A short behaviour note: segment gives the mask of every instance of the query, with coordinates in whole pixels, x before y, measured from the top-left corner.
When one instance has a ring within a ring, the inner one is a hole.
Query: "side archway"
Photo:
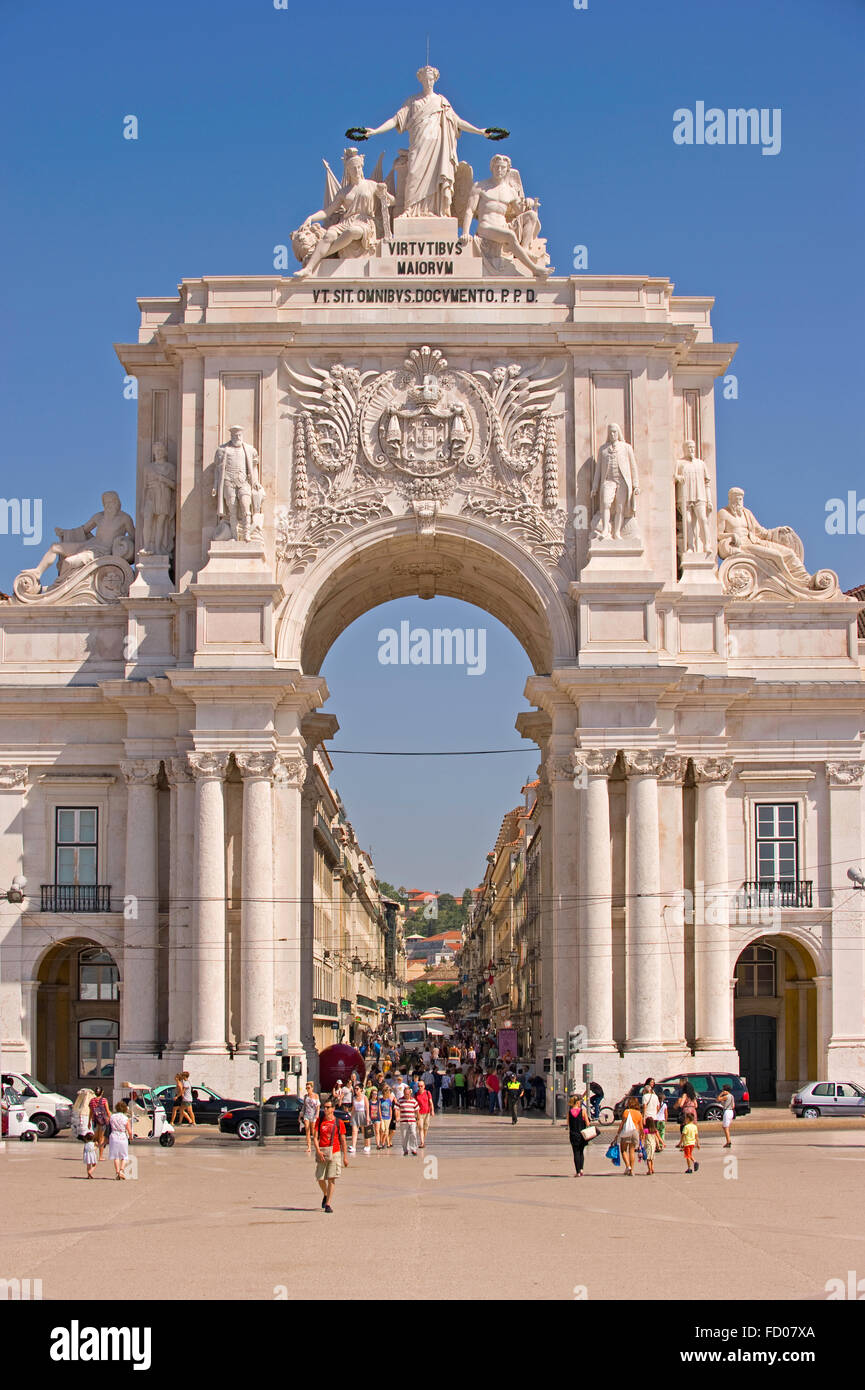
[[[808,932],[795,931],[757,935],[739,952],[734,969],[734,1035],[741,1073],[746,1076],[752,1102],[786,1102],[800,1084],[817,1076],[820,1065],[817,980],[821,975],[822,946]]]

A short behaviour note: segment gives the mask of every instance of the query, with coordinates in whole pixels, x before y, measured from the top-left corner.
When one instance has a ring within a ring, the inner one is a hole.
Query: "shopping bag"
[[[605,1156],[611,1160],[616,1167],[620,1166],[621,1159],[620,1150],[618,1142],[614,1141],[607,1150]]]

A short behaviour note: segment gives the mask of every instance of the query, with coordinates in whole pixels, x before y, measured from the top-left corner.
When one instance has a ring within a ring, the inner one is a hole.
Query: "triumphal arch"
[[[287,234],[296,270],[183,278],[177,294],[140,299],[140,339],[116,349],[139,391],[136,526],[112,494],[86,525],[67,531],[1,608],[4,865],[51,886],[55,805],[99,806],[112,911],[67,917],[62,930],[108,947],[120,962],[122,1011],[118,1072],[162,1079],[182,1065],[233,1095],[257,1080],[247,1039],[282,1032],[313,1070],[307,787],[313,749],[336,730],[320,665],[339,632],[373,605],[406,595],[461,597],[499,617],[522,642],[534,668],[518,730],[539,747],[542,850],[542,1048],[580,1022],[597,1072],[612,1089],[639,1076],[713,1067],[737,1071],[735,963],[756,942],[789,946],[775,993],[778,1092],[812,1075],[861,1075],[865,986],[862,904],[844,874],[863,852],[863,672],[855,604],[830,571],[809,572],[800,540],[779,514],[755,518],[742,489],[717,497],[714,389],[735,348],[713,340],[710,297],[678,296],[665,276],[556,273],[544,240],[532,167],[514,168],[502,130],[471,125],[436,91],[437,71],[421,69],[418,91],[382,126],[329,131],[323,202]],[[19,1017],[7,1008],[6,1037],[27,1053],[41,957],[60,927],[35,890],[9,926],[20,946]],[[375,141],[396,128],[405,144],[388,170]],[[82,516],[96,504],[82,483]]]

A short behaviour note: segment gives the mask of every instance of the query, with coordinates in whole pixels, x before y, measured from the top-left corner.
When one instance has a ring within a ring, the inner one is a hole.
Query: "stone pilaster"
[[[226,753],[192,752],[187,755],[188,764],[195,781],[195,803],[193,877],[193,957],[192,1036],[189,1052],[222,1053],[226,1050],[226,892],[224,783],[230,755]]]
[[[155,1054],[158,1042],[158,850],[157,783],[161,764],[159,759],[133,759],[120,763],[120,770],[127,784],[123,972],[121,991],[121,1049],[124,1054]]]
[[[709,757],[693,761],[697,792],[697,877],[694,912],[695,1044],[698,1050],[718,1050],[732,1047],[733,1023],[732,1019],[729,908],[734,886],[729,882],[727,809],[727,790],[733,765],[730,759]]]

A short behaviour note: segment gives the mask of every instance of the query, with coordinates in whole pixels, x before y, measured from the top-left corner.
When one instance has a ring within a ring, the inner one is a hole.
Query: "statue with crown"
[[[422,91],[408,99],[392,117],[378,127],[350,127],[346,135],[359,142],[395,129],[408,135],[408,148],[400,151],[388,175],[384,177],[382,154],[370,179],[364,175],[364,157],[354,145],[344,150],[341,183],[325,159],[326,183],[323,207],[311,214],[291,236],[292,248],[301,265],[295,276],[301,279],[313,276],[325,260],[372,257],[398,230],[393,221],[413,222],[429,234],[437,222],[442,236],[455,222],[461,244],[482,258],[492,273],[530,274],[541,279],[552,273],[544,239],[540,238],[539,200],[525,197],[521,177],[507,156],[497,151],[490,163],[490,177],[476,182],[472,166],[458,158],[457,143],[461,133],[479,135],[496,142],[510,134],[500,127],[478,127],[459,117],[447,99],[435,90],[439,70],[427,64],[417,72]],[[473,237],[470,224],[477,219],[477,232]]]

